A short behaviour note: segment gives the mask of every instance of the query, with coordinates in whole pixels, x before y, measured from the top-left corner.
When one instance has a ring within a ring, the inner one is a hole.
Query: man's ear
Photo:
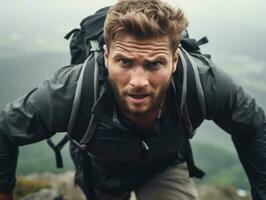
[[[176,70],[177,64],[179,60],[179,49],[177,48],[173,56],[173,65],[172,72],[173,74]]]
[[[104,52],[104,57],[105,67],[108,68],[108,59],[109,53],[106,45],[103,46]]]

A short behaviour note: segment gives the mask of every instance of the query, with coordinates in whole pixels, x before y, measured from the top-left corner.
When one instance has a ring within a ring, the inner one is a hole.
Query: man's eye
[[[131,66],[132,65],[132,61],[128,59],[120,59],[119,62],[122,66]]]
[[[159,68],[162,64],[160,61],[156,61],[154,62],[150,62],[146,63],[146,68],[151,70],[155,70]]]

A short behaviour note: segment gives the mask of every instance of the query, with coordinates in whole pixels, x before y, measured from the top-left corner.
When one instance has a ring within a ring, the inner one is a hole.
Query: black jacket
[[[50,137],[56,133],[66,131],[76,87],[78,77],[81,69],[81,64],[74,66],[68,66],[61,69],[51,79],[46,81],[40,86],[31,91],[23,97],[7,105],[0,113],[0,192],[6,192],[13,189],[15,181],[15,172],[18,150],[18,146],[33,143]],[[199,70],[200,79],[203,87],[206,105],[206,120],[212,120],[219,126],[230,134],[235,145],[241,161],[248,176],[250,182],[253,198],[257,200],[266,200],[266,122],[264,112],[260,107],[256,105],[255,100],[245,93],[242,88],[235,84],[231,78],[211,63],[194,58]],[[193,128],[198,128],[204,119],[198,116],[190,115]]]

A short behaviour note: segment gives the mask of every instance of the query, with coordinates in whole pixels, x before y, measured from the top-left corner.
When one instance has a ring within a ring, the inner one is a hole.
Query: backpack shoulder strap
[[[99,95],[99,68],[97,58],[98,58],[98,54],[100,50],[97,40],[91,40],[90,42],[92,54],[87,59],[84,63],[83,68],[83,73],[81,72],[79,83],[76,90],[75,99],[78,102],[73,104],[71,116],[73,115],[73,118],[70,118],[69,122],[68,131],[70,138],[75,144],[84,149],[84,144],[88,143],[92,137],[96,126],[97,121],[91,111]],[[86,114],[90,115],[90,119],[89,126],[86,131],[85,134],[79,142],[72,139],[71,135],[76,124],[78,115],[82,114],[85,110]]]
[[[195,101],[195,99],[198,99],[198,101],[202,117],[205,118],[206,114],[205,96],[204,93],[199,74],[198,68],[195,62],[190,54],[182,48],[180,48],[181,50],[180,59],[181,57],[182,62],[184,62],[183,67],[184,74],[188,75],[186,76],[188,77],[184,78],[184,82],[187,81],[187,83],[184,83],[183,89],[186,90],[183,97],[183,93],[182,96],[183,102],[182,106],[183,106],[185,101],[187,101],[191,106]],[[198,96],[194,99],[193,96],[195,97],[196,94]],[[193,101],[193,103],[190,102]]]
[[[180,58],[182,63],[183,71],[183,85],[182,92],[181,109],[180,107],[181,113],[181,118],[185,128],[188,134],[188,138],[192,138],[196,131],[193,127],[191,122],[189,113],[193,113],[193,117],[201,117],[205,118],[206,112],[205,102],[205,98],[204,94],[199,75],[198,69],[193,59],[184,49],[180,48]],[[200,169],[195,165],[191,145],[189,139],[187,139],[184,145],[184,151],[185,159],[187,163],[190,177],[194,177],[201,178],[205,175],[205,172]]]
[[[180,106],[180,110],[183,110],[185,104],[187,104],[189,113],[190,113],[189,118],[193,117],[193,119],[198,119],[205,118],[206,114],[205,96],[204,93],[199,75],[198,67],[192,57],[187,51],[182,48],[180,48],[180,58],[182,63],[183,73],[183,84],[181,102]],[[195,131],[193,131],[193,127],[191,127],[195,124],[191,124],[190,119],[189,121],[190,129],[192,130],[190,137],[194,136]]]
[[[83,65],[77,82],[77,85],[74,98],[72,105],[72,108],[69,121],[67,128],[67,133],[64,137],[59,143],[55,144],[52,140],[51,138],[50,138],[46,140],[48,145],[52,148],[55,154],[57,168],[62,168],[63,166],[63,162],[61,152],[61,150],[64,146],[69,140],[70,138],[70,134],[69,134],[72,130],[76,121],[80,103],[81,93],[83,78],[85,69],[89,58],[88,58]]]
[[[84,108],[84,104],[89,111],[90,111],[97,99],[99,90],[98,75],[99,72],[97,59],[99,50],[98,43],[97,41],[91,41],[91,46],[92,46],[91,50],[93,53],[87,58],[83,64],[81,73],[80,74],[77,84],[75,95],[72,107],[71,115],[69,121],[67,130],[68,134],[71,134],[75,125],[80,108]]]
[[[89,57],[84,61],[77,83],[77,85],[73,102],[70,116],[67,128],[67,135],[57,144],[53,143],[52,139],[47,139],[47,143],[53,150],[55,152],[57,168],[63,168],[63,162],[61,154],[61,150],[66,143],[71,140],[80,147],[84,140],[87,141],[89,137],[91,139],[97,122],[95,118],[91,113],[92,108],[97,99],[99,92],[99,86],[98,77],[99,71],[97,59],[100,49],[98,45],[98,41],[90,41],[91,49],[91,53]],[[86,133],[80,142],[73,140],[72,134],[78,119],[78,116],[84,109],[90,117],[90,125],[87,130]]]

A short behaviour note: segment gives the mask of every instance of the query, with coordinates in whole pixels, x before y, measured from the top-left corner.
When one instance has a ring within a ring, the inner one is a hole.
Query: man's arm
[[[15,185],[15,174],[17,161],[18,155],[18,146],[13,143],[1,132],[0,133],[0,193],[11,193]]]
[[[231,135],[242,164],[246,172],[250,182],[253,199],[260,200],[266,200],[266,121],[264,111],[256,103],[254,99],[244,92],[242,88],[235,84],[229,76],[214,67],[209,69],[208,75],[205,78],[206,82],[204,83],[207,111],[207,118],[212,120]]]
[[[57,132],[61,132],[66,131],[68,120],[70,115],[76,87],[77,80],[80,72],[81,66],[69,66],[61,69],[50,80],[46,81],[40,86],[34,89],[24,96],[7,105],[0,113],[0,193],[4,196],[9,196],[4,194],[8,194],[13,190],[15,183],[15,175],[18,151],[18,146],[34,143],[50,137]]]

